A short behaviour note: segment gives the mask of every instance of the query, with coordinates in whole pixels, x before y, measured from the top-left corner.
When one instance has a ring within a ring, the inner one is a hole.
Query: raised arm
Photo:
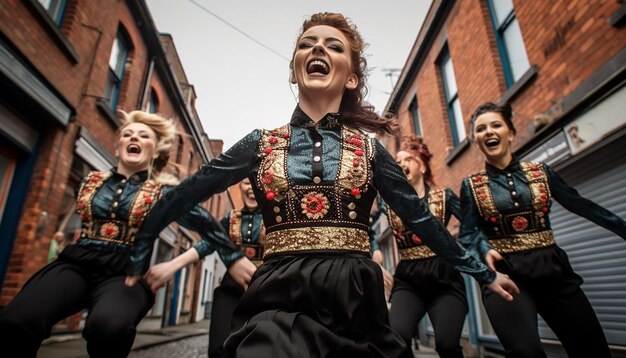
[[[215,159],[178,185],[172,190],[167,191],[155,204],[144,221],[134,243],[127,269],[127,275],[140,275],[146,272],[153,242],[161,231],[170,223],[190,210],[200,202],[206,200],[213,194],[222,192],[248,175],[259,159],[257,149],[261,131],[255,130],[249,134],[224,153]]]
[[[626,221],[605,208],[590,200],[581,196],[575,189],[566,184],[564,180],[547,165],[543,164],[546,170],[549,184],[553,198],[568,210],[597,224],[615,233],[619,236],[626,240]]]

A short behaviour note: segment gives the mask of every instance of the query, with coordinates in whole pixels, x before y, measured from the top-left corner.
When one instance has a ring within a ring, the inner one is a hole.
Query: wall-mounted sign
[[[565,126],[563,130],[565,134],[572,155],[575,155],[600,141],[608,135],[626,125],[626,111],[624,111],[626,100],[626,86],[620,89],[582,115],[571,123]]]

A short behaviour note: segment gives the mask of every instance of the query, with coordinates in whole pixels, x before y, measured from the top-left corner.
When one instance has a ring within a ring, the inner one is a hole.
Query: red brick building
[[[90,169],[109,170],[116,161],[114,156],[117,130],[120,124],[116,111],[142,109],[175,119],[182,134],[172,150],[171,157],[181,168],[181,175],[191,174],[214,157],[213,150],[221,148],[210,143],[194,108],[195,94],[185,75],[171,36],[160,36],[144,1],[77,1],[13,0],[0,2],[0,157],[0,306],[7,304],[30,276],[47,263],[51,238],[56,231],[63,231],[68,241],[73,240],[80,226],[72,205],[79,181]],[[165,324],[177,324],[179,320],[195,320],[204,316],[201,299],[204,277],[203,262],[184,269],[177,278],[180,282],[178,293],[169,287],[159,293],[152,314],[165,316],[173,302],[180,306],[180,312]],[[153,260],[160,261],[173,257],[194,245],[198,238],[196,234],[172,225],[163,232],[155,247]],[[224,193],[213,198],[206,204],[217,218],[232,207],[228,194]]]
[[[459,191],[462,178],[484,168],[484,158],[470,140],[469,116],[479,104],[488,101],[512,104],[517,135],[514,144],[515,153],[524,160],[541,160],[547,162],[570,184],[585,196],[626,218],[626,145],[626,113],[623,108],[626,98],[626,4],[616,0],[585,1],[581,0],[560,1],[481,0],[445,1],[434,0],[384,112],[398,119],[404,134],[417,133],[424,137],[434,157],[431,164],[437,185]],[[616,356],[626,348],[626,272],[623,259],[626,254],[626,244],[615,235],[555,205],[552,216],[557,243],[568,252],[574,268],[585,280],[583,288],[592,302]],[[469,316],[467,336],[476,350],[468,349],[467,354],[500,349],[481,306],[479,293],[474,286],[469,292],[472,308]],[[558,340],[542,320],[540,330],[548,350],[559,351]],[[381,139],[393,154],[397,150],[399,139],[389,136]],[[393,245],[388,243],[387,261],[393,261]]]

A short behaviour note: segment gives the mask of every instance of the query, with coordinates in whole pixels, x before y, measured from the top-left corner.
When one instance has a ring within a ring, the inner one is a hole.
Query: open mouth
[[[485,146],[489,148],[492,148],[497,146],[501,142],[498,139],[494,138],[493,139],[489,139],[486,141],[485,142]]]
[[[141,152],[141,147],[135,144],[131,144],[127,146],[127,153],[132,154],[140,154]]]
[[[411,171],[407,168],[403,168],[403,171],[406,176],[409,176],[410,172]]]
[[[320,59],[313,59],[308,63],[307,68],[307,74],[312,75],[310,74],[327,75],[329,72],[329,66],[324,60]]]

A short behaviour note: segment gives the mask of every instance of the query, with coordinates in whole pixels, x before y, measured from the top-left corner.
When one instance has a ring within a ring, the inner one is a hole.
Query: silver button
[[[513,175],[510,173],[505,174],[508,176],[506,177],[510,177]]]
[[[520,205],[518,202],[514,202],[514,206],[517,207],[521,206]]]
[[[319,142],[315,142],[314,145],[316,147],[320,147],[321,146],[321,142],[317,141]]]
[[[513,185],[513,181],[509,181],[508,183],[511,187]]]
[[[273,210],[275,213],[279,213],[280,212],[280,208],[277,206],[276,205],[273,209]]]
[[[511,194],[512,196],[516,196],[517,195],[516,191],[512,191]]]
[[[121,194],[122,193],[122,189],[120,188],[116,190],[117,195],[118,194]]]
[[[283,218],[280,216],[276,216],[276,222],[278,223],[282,222]]]
[[[116,216],[116,214],[115,213],[111,213],[110,217],[111,215],[111,218],[115,218]]]
[[[354,210],[356,206],[357,205],[353,202],[352,202],[348,204],[348,208],[351,210]]]
[[[315,176],[313,179],[313,181],[316,185],[317,184],[321,183],[321,178],[319,176]]]
[[[252,227],[252,223],[251,222],[247,225],[250,227]]]
[[[117,207],[119,205],[118,202],[113,202],[112,205],[113,207]]]
[[[251,239],[248,238],[246,241],[249,242],[251,242]]]
[[[349,217],[352,219],[356,219],[357,215],[358,214],[354,211],[350,211],[349,213]]]
[[[121,182],[125,184],[127,181],[127,179],[122,179]]]
[[[247,232],[247,235],[251,235],[251,231],[249,229]]]
[[[314,156],[313,161],[315,162],[319,162],[321,159],[321,157],[319,156]]]

